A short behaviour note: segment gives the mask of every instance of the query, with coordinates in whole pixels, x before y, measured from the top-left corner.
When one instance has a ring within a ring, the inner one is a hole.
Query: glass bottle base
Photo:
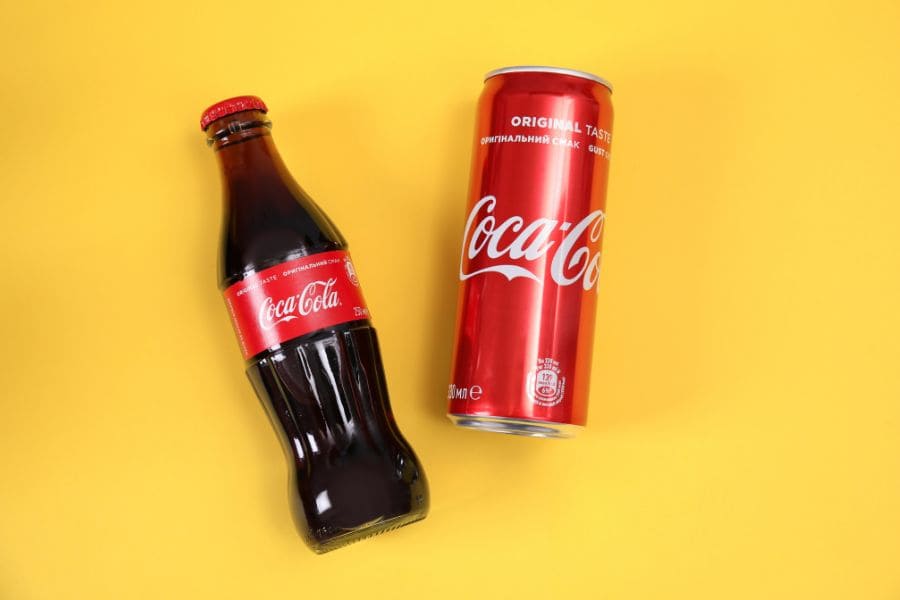
[[[312,550],[318,554],[323,554],[371,537],[409,525],[424,519],[428,515],[424,512],[409,514],[383,521],[363,525],[358,528],[336,536],[318,544],[311,546]]]

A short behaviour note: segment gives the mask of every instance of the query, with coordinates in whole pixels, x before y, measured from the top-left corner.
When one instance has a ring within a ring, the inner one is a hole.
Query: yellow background
[[[900,136],[900,5],[896,2],[564,2],[362,4],[279,2],[34,3],[5,1],[3,8],[0,114],[2,401],[0,420],[0,599],[438,597],[656,599],[900,600],[900,288]],[[432,512],[425,522],[321,557],[308,552],[293,529],[287,509],[285,459],[246,378],[214,276],[221,201],[216,163],[196,124],[205,105],[240,92],[260,94],[270,105],[278,145],[295,175],[349,237],[381,338],[395,413],[431,478]],[[616,121],[589,428],[578,439],[562,443],[455,430],[444,416],[460,240],[476,101],[484,71],[531,62],[597,71],[615,84]]]

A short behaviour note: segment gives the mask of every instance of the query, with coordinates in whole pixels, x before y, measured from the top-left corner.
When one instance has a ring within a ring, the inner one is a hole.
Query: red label
[[[262,351],[311,332],[342,323],[370,318],[349,253],[342,251],[334,251],[312,255],[280,264],[255,273],[226,289],[224,295],[244,357],[248,359]]]

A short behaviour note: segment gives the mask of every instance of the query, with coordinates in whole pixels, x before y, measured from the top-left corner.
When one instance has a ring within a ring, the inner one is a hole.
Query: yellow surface
[[[161,2],[139,4],[5,2],[0,71],[2,224],[2,401],[0,421],[0,599],[243,598],[507,598],[900,600],[900,288],[900,103],[900,7],[896,2],[642,3],[471,2],[340,5],[336,3]],[[287,510],[285,458],[248,383],[214,278],[220,203],[216,164],[196,125],[201,109],[213,101],[238,93],[257,93],[269,101],[278,145],[293,172],[348,236],[382,340],[395,413],[426,466],[434,501],[427,521],[324,556],[312,555],[294,532]],[[522,439],[455,430],[443,416],[474,111],[485,70],[524,62],[595,70],[615,83],[616,118],[590,424],[580,439],[567,442]]]

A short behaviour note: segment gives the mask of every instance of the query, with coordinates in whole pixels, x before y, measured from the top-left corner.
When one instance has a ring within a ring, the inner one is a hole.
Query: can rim
[[[612,92],[613,88],[611,83],[603,78],[588,72],[566,68],[548,66],[526,65],[504,67],[489,71],[484,77],[485,81],[501,74],[523,72],[541,72],[568,75],[593,81],[602,85]]]

